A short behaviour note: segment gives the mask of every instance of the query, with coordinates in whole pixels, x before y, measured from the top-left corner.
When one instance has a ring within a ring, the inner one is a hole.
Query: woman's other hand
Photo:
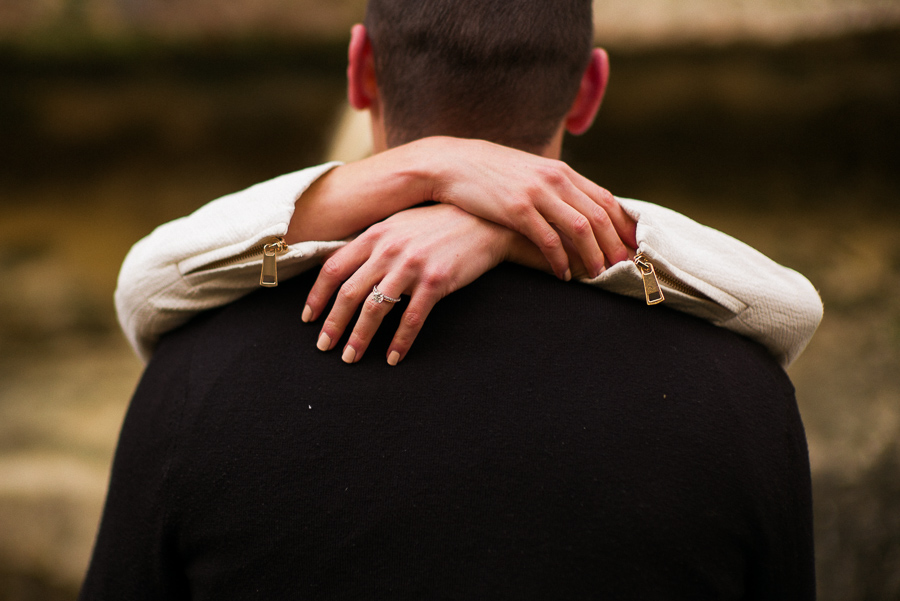
[[[377,303],[372,292],[375,285],[385,297],[404,298],[399,306],[403,311],[403,316],[387,352],[388,364],[395,365],[405,357],[431,310],[441,298],[470,283],[512,255],[512,248],[521,243],[514,232],[449,205],[433,205],[400,212],[371,227],[326,261],[309,295],[303,313],[303,321],[312,321],[320,315],[336,291],[335,303],[325,320],[318,341],[319,350],[331,350],[344,333],[357,309],[362,304],[361,313],[342,352],[342,360],[353,364],[363,356],[383,319],[395,304],[387,300]]]

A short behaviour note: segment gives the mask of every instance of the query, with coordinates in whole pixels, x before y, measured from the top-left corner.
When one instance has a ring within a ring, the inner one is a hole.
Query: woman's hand
[[[635,223],[608,191],[580,175],[565,163],[484,141],[437,137],[419,140],[419,151],[433,177],[430,190],[424,192],[427,198],[457,206],[468,212],[518,232],[526,237],[540,250],[558,277],[568,280],[572,274],[564,242],[567,237],[591,278],[599,275],[606,267],[629,258],[628,249],[636,248]]]
[[[341,337],[360,304],[364,303],[361,314],[342,352],[342,360],[353,364],[362,357],[384,317],[394,306],[389,300],[379,303],[372,296],[374,286],[387,297],[408,296],[401,323],[387,351],[388,364],[395,365],[405,357],[432,308],[441,298],[470,283],[509,257],[512,247],[522,242],[514,232],[474,216],[454,206],[436,205],[403,211],[371,227],[326,261],[309,295],[302,319],[308,322],[318,317],[335,291],[339,289],[334,305],[324,322],[318,341],[319,350],[330,350]]]
[[[391,215],[429,200],[454,205],[472,214],[520,233],[531,241],[550,264],[553,273],[562,279],[569,279],[574,272],[566,254],[565,243],[569,240],[589,276],[596,276],[606,267],[628,258],[627,249],[636,247],[635,224],[609,192],[574,171],[566,163],[484,141],[439,136],[421,139],[336,168],[320,178],[298,198],[286,239],[289,244],[306,240],[328,240],[345,238]]]

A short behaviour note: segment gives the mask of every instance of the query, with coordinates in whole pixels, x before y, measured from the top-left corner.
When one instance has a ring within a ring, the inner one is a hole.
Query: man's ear
[[[373,104],[377,104],[378,93],[375,74],[373,53],[371,43],[366,28],[360,24],[352,26],[348,54],[347,78],[348,82],[348,101],[355,109],[360,110],[371,108]]]
[[[583,75],[577,96],[565,119],[565,127],[568,132],[578,136],[589,129],[600,107],[606,88],[609,76],[609,59],[606,51],[600,48],[596,48],[592,52],[589,64]]]

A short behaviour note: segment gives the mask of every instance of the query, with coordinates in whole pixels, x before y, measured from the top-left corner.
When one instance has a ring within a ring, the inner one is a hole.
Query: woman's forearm
[[[380,153],[359,161],[338,166],[316,180],[297,200],[285,240],[289,244],[313,240],[342,240],[393,214],[429,199],[428,178],[425,166],[416,151],[418,144],[412,143]]]

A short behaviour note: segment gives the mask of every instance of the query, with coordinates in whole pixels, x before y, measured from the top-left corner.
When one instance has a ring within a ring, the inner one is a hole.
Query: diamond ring
[[[373,286],[372,298],[375,302],[379,304],[385,301],[392,303],[400,302],[401,298],[393,298],[385,295],[378,290],[377,286]]]

